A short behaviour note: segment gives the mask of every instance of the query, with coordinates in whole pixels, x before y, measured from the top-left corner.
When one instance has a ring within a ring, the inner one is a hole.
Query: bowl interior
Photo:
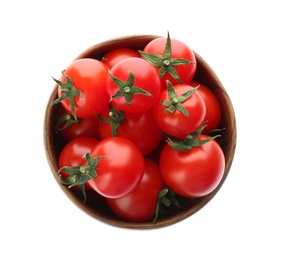
[[[209,87],[216,95],[220,102],[223,114],[221,126],[225,128],[222,134],[221,140],[218,140],[224,152],[226,163],[224,176],[216,189],[208,195],[201,198],[193,199],[179,198],[184,209],[180,210],[172,207],[164,218],[155,222],[133,223],[123,221],[114,216],[104,203],[104,199],[95,194],[89,194],[85,204],[80,192],[73,189],[69,189],[59,182],[57,174],[58,169],[57,165],[57,161],[61,150],[65,144],[54,131],[55,121],[58,105],[51,106],[51,102],[57,98],[57,85],[54,86],[48,101],[45,114],[44,127],[44,142],[47,159],[53,175],[64,193],[83,211],[97,219],[112,225],[129,228],[138,228],[142,229],[162,227],[176,223],[190,216],[195,213],[211,200],[218,191],[224,182],[228,174],[233,160],[236,144],[236,125],[234,111],[229,97],[224,87],[214,72],[201,56],[195,53],[197,64],[197,71],[194,79],[203,83]],[[150,41],[158,37],[153,35],[132,35],[113,39],[93,46],[81,53],[76,59],[83,58],[92,58],[101,59],[107,51],[121,47],[127,47],[140,50]]]

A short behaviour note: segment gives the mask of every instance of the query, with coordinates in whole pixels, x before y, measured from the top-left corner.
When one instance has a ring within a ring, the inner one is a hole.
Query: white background
[[[283,225],[282,138],[282,74],[283,46],[282,29],[283,19],[281,1],[216,1],[152,1],[106,1],[71,1],[12,1],[1,1],[0,8],[0,76],[1,93],[0,110],[1,133],[0,244],[0,259],[178,259],[283,259],[282,244]],[[152,34],[166,36],[168,30],[173,38],[184,41],[207,61],[219,77],[229,94],[236,113],[238,134],[236,154],[227,180],[212,201],[190,218],[171,226],[155,230],[128,230],[107,225],[92,218],[75,206],[60,189],[48,166],[43,145],[43,120],[46,104],[54,84],[51,76],[58,77],[63,69],[81,52],[92,45],[115,37],[134,34]]]

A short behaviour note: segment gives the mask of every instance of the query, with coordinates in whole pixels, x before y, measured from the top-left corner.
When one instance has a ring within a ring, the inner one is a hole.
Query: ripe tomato
[[[138,146],[144,156],[148,154],[154,150],[158,145],[162,137],[162,133],[156,124],[153,116],[153,112],[151,108],[144,112],[136,113],[122,113],[122,114],[115,110],[111,109],[111,112],[109,108],[100,115],[101,120],[99,120],[98,125],[98,129],[101,140],[111,136],[117,136],[126,138],[130,140]],[[118,129],[112,129],[116,127]]]
[[[91,157],[94,158],[100,156],[107,156],[100,159],[96,168],[97,177],[93,178],[88,181],[89,185],[97,192],[103,196],[109,198],[116,198],[124,196],[134,189],[138,185],[142,178],[144,173],[145,167],[144,157],[136,145],[126,138],[118,137],[110,137],[99,142],[90,153]]]
[[[154,114],[155,120],[160,129],[164,132],[169,135],[177,138],[184,139],[186,135],[194,132],[200,127],[203,122],[206,110],[204,101],[198,92],[193,90],[192,86],[185,84],[179,84],[172,86],[168,81],[168,90],[163,90],[160,95],[159,98],[154,107]],[[184,100],[182,97],[190,90],[191,95]],[[184,114],[186,110],[188,114]]]
[[[110,208],[117,216],[126,221],[137,222],[142,222],[147,221],[153,218],[155,214],[155,210],[158,198],[158,194],[163,189],[164,183],[159,170],[158,164],[149,159],[145,159],[145,171],[142,179],[138,186],[132,191],[126,195],[120,198],[114,199],[107,199],[106,201]]]
[[[77,166],[81,166],[85,165],[86,161],[83,157],[85,154],[90,152],[93,148],[99,141],[97,139],[89,137],[78,137],[67,143],[62,150],[59,156],[58,163],[58,168],[60,169],[63,167],[70,166],[68,167]],[[69,176],[69,175],[66,171],[62,170],[61,169],[60,174],[63,180],[66,180]],[[90,188],[89,184],[87,183],[86,182],[84,186],[85,190],[89,190]],[[72,186],[77,189],[81,188],[83,188],[76,185],[77,186]]]
[[[109,81],[109,88],[112,94],[112,106],[118,110],[122,110],[126,112],[133,113],[142,112],[148,109],[154,105],[160,93],[161,88],[161,84],[159,76],[156,71],[154,67],[146,61],[140,58],[128,58],[121,61],[111,68],[110,72],[110,76],[112,80]]]
[[[57,123],[55,127],[56,132],[66,141],[68,142],[76,138],[77,137],[90,137],[94,138],[99,139],[98,126],[98,121],[97,117],[79,118],[75,119],[71,114],[67,113],[65,109],[60,105],[60,106],[57,113],[56,120]]]
[[[140,55],[138,51],[130,48],[117,48],[107,52],[104,56],[102,60],[110,69],[116,64],[120,61],[126,58],[135,57],[140,57]]]
[[[193,88],[194,87],[200,86],[198,88],[198,93],[200,94],[204,101],[206,106],[206,112],[204,120],[207,124],[204,129],[202,133],[206,133],[212,130],[217,129],[220,125],[221,120],[222,116],[222,112],[220,104],[214,92],[205,85],[197,81],[193,80],[190,84]]]
[[[223,152],[220,146],[215,140],[211,140],[211,141],[187,151],[177,151],[175,150],[167,144],[165,146],[160,155],[160,170],[164,181],[172,191],[184,197],[195,198],[204,196],[212,192],[218,185],[223,177],[225,165],[225,160]],[[197,140],[203,140],[210,137],[201,134]]]
[[[72,114],[76,118],[83,118],[95,116],[103,111],[108,105],[110,101],[110,94],[106,88],[107,82],[109,79],[108,72],[109,68],[101,61],[89,58],[74,60],[63,72],[60,80],[53,79],[58,83],[58,94],[59,98],[54,101],[53,104],[61,102],[61,103],[68,113]]]
[[[179,83],[189,84],[193,78],[196,72],[196,60],[194,52],[183,42],[176,39],[171,39],[169,33],[167,38],[157,38],[149,42],[145,47],[141,53],[141,56],[155,66],[159,73],[161,78],[162,85],[162,89],[166,89],[166,81],[168,80],[174,85]]]

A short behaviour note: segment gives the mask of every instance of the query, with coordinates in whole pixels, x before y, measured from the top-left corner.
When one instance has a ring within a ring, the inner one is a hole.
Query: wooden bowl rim
[[[71,201],[83,211],[98,220],[117,227],[140,229],[150,229],[164,227],[174,224],[185,219],[194,214],[202,208],[214,197],[221,187],[225,180],[230,170],[234,156],[236,145],[236,123],[234,110],[230,98],[221,82],[216,74],[204,59],[194,51],[196,57],[197,63],[204,67],[202,68],[209,72],[210,77],[212,77],[217,84],[217,86],[226,98],[226,108],[230,111],[231,119],[230,123],[232,130],[229,139],[230,144],[227,152],[230,160],[226,160],[225,172],[221,182],[214,191],[200,200],[200,203],[173,216],[153,222],[134,223],[130,222],[126,222],[117,218],[118,219],[113,219],[93,210],[81,201],[66,187],[59,183],[57,176],[58,169],[56,156],[54,154],[52,140],[51,136],[48,134],[51,129],[53,107],[51,107],[51,103],[57,96],[57,85],[54,86],[47,103],[44,118],[44,125],[43,129],[45,153],[52,173],[58,184],[63,191]],[[150,41],[151,40],[162,36],[150,35],[141,35],[137,34],[137,35],[122,36],[105,41],[92,46],[87,49],[80,54],[75,59],[83,58],[89,56],[95,49],[102,57],[108,49],[105,46],[118,46],[122,45],[126,42]]]

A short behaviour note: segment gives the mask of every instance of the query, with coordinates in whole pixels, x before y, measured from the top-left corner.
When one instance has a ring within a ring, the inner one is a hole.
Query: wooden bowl
[[[216,95],[221,105],[223,115],[221,127],[225,127],[220,143],[224,153],[226,163],[224,176],[216,189],[208,195],[201,198],[191,199],[180,198],[183,207],[182,211],[175,208],[169,208],[167,215],[162,219],[155,222],[133,223],[123,221],[117,218],[109,209],[103,199],[94,195],[87,195],[93,199],[87,199],[86,203],[83,202],[82,194],[73,189],[69,189],[59,182],[57,173],[58,169],[57,164],[57,160],[64,143],[54,131],[55,119],[58,107],[59,105],[51,106],[51,102],[57,98],[57,85],[54,86],[48,101],[45,114],[44,127],[44,141],[46,156],[52,172],[59,186],[71,201],[86,213],[99,220],[115,226],[127,228],[146,229],[164,227],[178,222],[187,218],[195,213],[208,203],[220,189],[228,174],[233,160],[236,144],[236,124],[234,112],[229,96],[217,76],[214,72],[201,56],[195,53],[197,64],[197,71],[194,79],[203,83],[209,87]],[[107,51],[115,48],[124,47],[129,47],[134,49],[141,50],[150,41],[158,37],[153,35],[131,35],[112,39],[95,45],[82,52],[76,59],[81,58],[92,58],[101,59]]]

